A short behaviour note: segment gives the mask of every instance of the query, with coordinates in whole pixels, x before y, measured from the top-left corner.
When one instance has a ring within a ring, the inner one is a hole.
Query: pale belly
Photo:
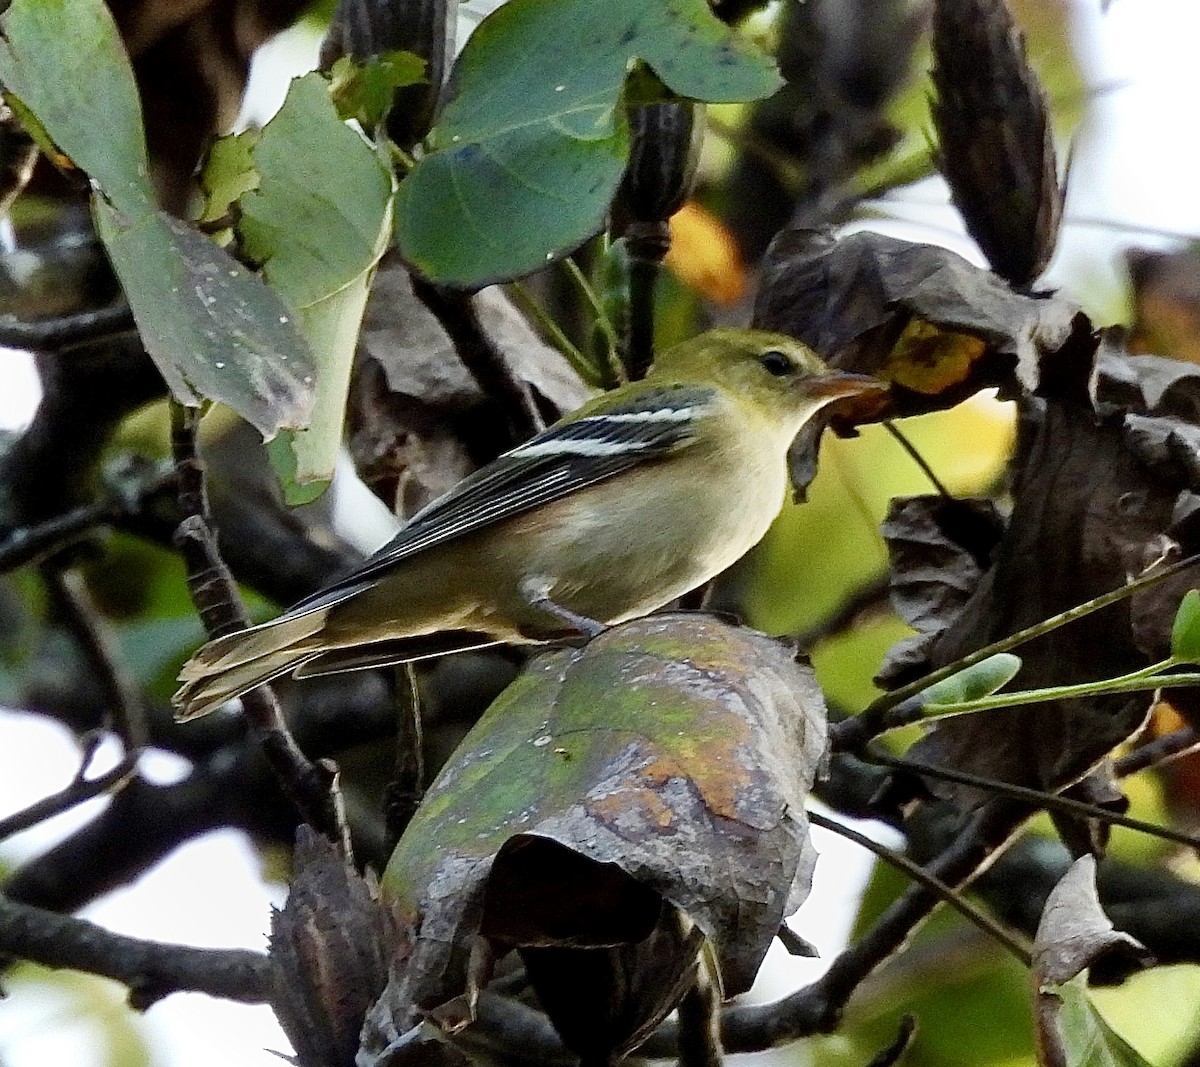
[[[787,482],[785,464],[778,460],[770,468],[740,469],[734,478],[721,471],[711,472],[724,491],[715,494],[713,485],[680,484],[661,487],[654,477],[655,494],[650,496],[636,478],[627,477],[590,491],[587,510],[573,512],[570,528],[554,529],[552,523],[515,520],[515,535],[529,550],[522,557],[527,578],[544,577],[547,594],[555,603],[599,622],[615,623],[645,614],[701,585],[734,563],[761,539],[783,504]]]

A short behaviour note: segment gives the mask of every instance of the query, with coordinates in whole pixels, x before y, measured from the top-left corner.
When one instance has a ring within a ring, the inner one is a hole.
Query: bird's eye
[[[773,376],[783,376],[790,373],[795,369],[791,360],[783,351],[773,350],[768,350],[761,355],[760,360],[762,366]]]

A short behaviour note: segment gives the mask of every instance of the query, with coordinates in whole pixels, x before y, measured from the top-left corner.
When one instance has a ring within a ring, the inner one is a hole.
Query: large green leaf
[[[313,400],[313,369],[308,348],[284,304],[258,279],[200,234],[158,211],[147,173],[147,157],[135,82],[116,27],[103,0],[15,0],[0,20],[0,83],[48,148],[55,147],[86,172],[99,189],[92,199],[96,223],[130,304],[147,349],[178,400],[194,405],[206,397],[227,403],[269,436],[282,426],[305,426]]]
[[[204,182],[220,202],[238,195],[239,219],[235,227],[243,255],[260,266],[267,282],[293,311],[316,356],[316,400],[310,425],[291,436],[295,467],[284,484],[293,503],[316,495],[301,488],[307,483],[322,487],[331,477],[342,435],[343,412],[355,347],[373,272],[391,237],[392,180],[375,148],[338,117],[325,77],[312,73],[293,82],[281,109],[256,138],[235,138],[236,143],[215,153],[216,172]]]
[[[642,0],[511,0],[483,22],[468,43],[452,75],[452,96],[429,138],[430,151],[402,183],[397,208],[398,246],[413,267],[438,282],[470,289],[529,273],[583,242],[600,228],[623,171],[629,139],[619,107],[627,73],[638,59],[648,64],[673,94],[708,101],[743,101],[768,95],[782,83],[769,60],[738,40],[710,11],[704,0],[667,0],[649,5]]]

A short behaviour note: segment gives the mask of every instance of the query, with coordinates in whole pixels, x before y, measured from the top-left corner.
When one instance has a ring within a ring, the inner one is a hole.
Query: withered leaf
[[[353,872],[327,839],[302,823],[297,830],[294,879],[285,906],[273,914],[270,944],[272,1005],[296,1053],[297,1067],[353,1067],[363,1021],[369,1008],[383,991],[394,955],[402,950],[402,940],[389,910],[378,901],[378,889]]]
[[[932,39],[934,64],[931,75],[937,93],[931,109],[939,140],[938,161],[965,225],[995,271],[1012,284],[1025,287],[1037,279],[1053,255],[1062,214],[1063,192],[1059,186],[1052,132],[1045,95],[1025,56],[1024,38],[1015,26],[1006,0],[935,0]]]
[[[942,666],[973,650],[1115,588],[1146,565],[1147,546],[1158,545],[1171,522],[1179,487],[1161,472],[1150,469],[1130,450],[1120,417],[1100,419],[1089,405],[1035,399],[1023,403],[1013,475],[1013,512],[992,564],[954,620],[930,648],[930,666]],[[1022,785],[1057,791],[1083,778],[1144,721],[1149,700],[1134,694],[1039,704],[941,722],[914,749],[914,757]],[[1019,648],[1024,665],[1017,681],[1021,689],[1099,679],[1143,666],[1148,662],[1131,629],[1131,608],[1127,600],[1050,633]],[[934,791],[969,806],[986,795],[966,787],[937,784]]]
[[[629,1002],[608,1004],[608,1048],[621,1049],[670,1009],[694,962],[696,946],[685,932],[672,936],[670,923],[693,924],[710,939],[728,994],[748,988],[781,921],[806,896],[813,859],[803,805],[826,746],[825,704],[809,668],[799,665],[784,646],[760,634],[700,615],[676,614],[642,619],[608,630],[583,648],[542,655],[503,693],[442,770],[393,856],[383,880],[385,897],[419,925],[412,963],[372,1015],[378,1028],[407,1029],[419,1014],[466,992],[471,942],[482,934],[499,952],[514,948],[557,952],[534,963],[535,970],[552,960],[555,982],[563,981],[564,952],[582,953],[572,965],[582,974],[621,975]],[[654,937],[677,946],[670,960],[655,962],[645,943]],[[635,1009],[639,997],[655,1010]],[[625,955],[596,956],[615,948]]]
[[[349,401],[350,448],[361,477],[397,514],[410,514],[451,487],[474,468],[479,455],[497,454],[512,443],[503,434],[501,416],[488,408],[489,400],[456,353],[453,342],[431,311],[414,293],[408,271],[393,254],[388,254],[378,270],[367,305]],[[471,297],[485,331],[503,353],[515,377],[529,383],[553,413],[564,413],[579,407],[591,393],[558,352],[546,344],[500,290],[490,287]],[[494,423],[494,442],[479,440]]]
[[[862,231],[836,240],[814,230],[781,230],[767,252],[753,319],[755,327],[785,332],[802,339],[838,368],[872,374],[905,385],[906,395],[894,398],[899,415],[948,407],[985,386],[1012,386],[1014,376],[1030,392],[1040,386],[1043,357],[1061,350],[1074,330],[1091,330],[1072,304],[1056,296],[1034,297],[1014,292],[1002,279],[943,248]]]
[[[1083,972],[1102,957],[1116,951],[1131,953],[1146,963],[1148,956],[1143,946],[1131,936],[1115,930],[1101,907],[1096,888],[1096,864],[1094,856],[1086,855],[1076,860],[1048,896],[1035,939],[1035,952],[1032,970],[1036,1043],[1040,1063],[1049,1067],[1083,1067],[1087,1064],[1102,1063],[1120,1067],[1142,1067],[1146,1062],[1104,1023],[1087,996]]]
[[[919,632],[892,647],[876,678],[880,685],[899,685],[916,676],[914,669],[925,667],[928,649],[959,613],[991,563],[993,553],[1003,530],[1003,521],[993,501],[982,499],[958,499],[932,495],[893,499],[881,530],[887,546],[891,565],[891,603],[899,616]]]

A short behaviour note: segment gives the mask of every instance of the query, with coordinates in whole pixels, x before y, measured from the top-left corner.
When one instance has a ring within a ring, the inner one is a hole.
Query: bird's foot
[[[529,604],[565,625],[575,634],[589,640],[601,634],[607,627],[602,623],[573,611],[554,601],[549,594],[549,583],[539,579],[527,579],[522,583],[521,592]]]

